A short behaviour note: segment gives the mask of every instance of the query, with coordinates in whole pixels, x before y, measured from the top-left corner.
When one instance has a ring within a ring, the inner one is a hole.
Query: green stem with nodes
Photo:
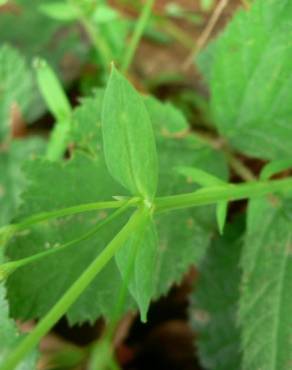
[[[275,192],[283,192],[292,191],[292,178],[286,178],[288,179],[252,182],[241,184],[230,184],[204,189],[191,193],[155,198],[155,202],[156,211],[160,212],[168,210],[213,204],[222,201],[229,201],[249,198],[266,195]],[[129,206],[135,207],[141,205],[141,198],[135,197],[130,200],[123,200],[109,201],[85,204],[49,212],[41,213],[28,218],[17,224],[11,225],[10,234],[23,230],[37,223],[49,220],[72,215],[96,210],[120,208],[129,202]],[[3,228],[0,232],[0,239],[6,228]]]
[[[146,2],[141,12],[140,16],[138,20],[135,28],[134,33],[131,39],[130,44],[127,49],[124,57],[122,62],[121,71],[125,74],[132,62],[135,53],[146,26],[152,10],[155,0],[146,0]]]
[[[231,201],[243,199],[259,197],[273,193],[283,193],[292,192],[292,178],[286,178],[288,179],[253,182],[235,185],[236,184],[230,184],[205,188],[192,193],[156,198],[155,201],[155,211],[159,213],[179,209],[205,205],[209,205],[223,201]]]
[[[57,247],[53,248],[22,259],[8,262],[0,265],[0,281],[6,278],[15,271],[19,268],[27,265],[31,263],[36,262],[50,255],[57,253],[66,249],[76,244],[88,239],[94,235],[102,228],[108,224],[128,209],[130,204],[130,200],[129,202],[120,208],[104,220],[99,222],[98,224],[86,233],[81,236],[80,237],[66,243]]]
[[[149,209],[139,208],[132,216],[122,229],[89,266],[48,313],[26,337],[20,343],[8,356],[0,368],[0,370],[13,370],[28,353],[38,344],[40,340],[56,323],[67,311],[89,285],[100,271],[103,269],[115,254],[123,245],[144,219],[145,213]]]

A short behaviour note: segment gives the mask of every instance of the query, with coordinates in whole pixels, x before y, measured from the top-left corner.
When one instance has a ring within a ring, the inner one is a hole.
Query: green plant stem
[[[169,196],[156,198],[155,202],[156,206],[156,210],[162,211],[168,203],[171,209],[192,207],[216,203],[220,201],[229,201],[260,196],[275,192],[284,192],[292,190],[292,178],[286,178],[288,179],[253,182],[235,185],[236,184],[227,184],[226,186],[210,187],[207,189],[203,189],[193,193]],[[23,230],[37,223],[48,220],[96,210],[120,208],[129,202],[129,206],[137,206],[142,203],[140,198],[135,197],[130,200],[121,200],[102,202],[84,204],[59,210],[37,214],[24,220],[17,224],[13,224],[9,226],[11,229],[10,234]],[[3,234],[7,228],[3,228]],[[174,207],[170,206],[174,203]]]
[[[249,168],[236,157],[232,152],[227,149],[223,148],[223,152],[231,168],[238,175],[243,179],[246,181],[256,181],[257,179],[256,177]]]
[[[80,6],[76,0],[68,0],[70,4],[74,6],[78,13],[78,18],[80,23],[85,30],[96,51],[100,54],[102,61],[103,67],[106,68],[109,66],[112,61],[112,53],[106,41],[104,40],[102,34],[98,33],[96,28],[94,24],[91,19],[89,19]]]
[[[225,156],[227,161],[234,172],[242,179],[246,181],[256,181],[257,179],[250,169],[241,162],[236,156],[228,145],[223,139],[219,137],[217,138],[207,134],[196,131],[196,135],[198,135],[202,141],[214,149],[220,151],[222,151]]]
[[[142,9],[141,13],[138,20],[132,37],[129,45],[124,56],[121,67],[121,72],[126,73],[132,62],[135,53],[146,26],[152,10],[155,0],[146,0],[146,2]]]
[[[169,35],[172,37],[187,49],[192,49],[194,44],[194,40],[193,39],[189,34],[185,32],[173,22],[168,19],[163,19],[159,21],[159,23],[160,27]]]
[[[48,250],[36,254],[28,257],[13,261],[8,262],[0,265],[0,279],[7,278],[10,274],[14,272],[19,268],[27,265],[31,263],[36,262],[44,258],[64,250],[76,244],[88,239],[97,233],[101,229],[127,210],[130,202],[129,202],[117,210],[105,219],[101,221],[86,233],[79,237],[62,245],[55,247],[53,247]]]
[[[8,356],[0,368],[0,370],[14,370],[15,368],[26,355],[37,345],[40,340],[56,323],[67,311],[89,285],[97,275],[107,264],[119,249],[125,243],[132,233],[139,225],[144,218],[144,208],[137,210],[126,224],[121,230],[107,246],[90,265],[54,306],[49,312],[25,338],[20,343]]]
[[[84,204],[79,205],[58,210],[40,213],[27,218],[17,224],[13,224],[13,231],[15,232],[23,230],[33,225],[41,222],[59,218],[92,211],[108,209],[114,209],[122,207],[128,204],[131,206],[138,205],[141,201],[139,198],[135,197],[128,200],[129,199],[122,200],[106,201]]]
[[[63,157],[68,145],[68,138],[70,131],[71,123],[71,119],[66,119],[68,120],[60,121],[56,121],[55,127],[54,127],[50,137],[47,148],[46,157],[48,160],[55,161],[59,160]]]
[[[100,55],[102,60],[103,66],[105,69],[109,66],[112,61],[112,54],[110,49],[106,42],[105,42],[100,34],[98,34],[93,24],[84,16],[80,16],[80,22],[83,26],[89,37],[93,45],[97,51]]]
[[[104,368],[108,365],[113,361],[114,363],[114,349],[112,343],[116,326],[117,326],[123,312],[127,297],[129,284],[134,272],[135,265],[135,261],[137,254],[145,233],[146,226],[145,219],[143,223],[142,220],[138,228],[140,229],[136,231],[137,238],[136,238],[131,251],[125,276],[123,279],[122,285],[117,298],[116,305],[111,321],[107,328],[105,333],[102,339],[94,346],[92,356],[90,363],[90,370],[100,369]],[[100,349],[105,349],[106,347],[107,351],[102,351],[102,357],[100,354]],[[145,213],[145,217],[149,217],[146,212]]]
[[[258,197],[279,192],[281,193],[292,192],[292,178],[285,178],[287,179],[266,181],[253,182],[235,185],[236,184],[229,184],[225,186],[218,186],[210,187],[196,191],[196,192],[170,196],[157,198],[155,200],[155,212],[160,212],[171,211],[177,209],[187,208],[197,206],[209,205],[223,201],[230,201]]]

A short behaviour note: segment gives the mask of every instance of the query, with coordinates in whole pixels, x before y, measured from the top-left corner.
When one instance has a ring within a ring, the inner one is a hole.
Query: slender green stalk
[[[90,40],[97,51],[100,54],[103,66],[103,67],[107,68],[112,61],[112,54],[111,50],[109,46],[100,33],[99,34],[96,26],[86,13],[79,2],[75,0],[67,0],[76,10],[78,14],[79,21],[83,27],[87,34]]]
[[[130,254],[126,273],[120,290],[118,295],[114,312],[110,322],[102,339],[94,346],[90,363],[89,370],[93,370],[106,368],[112,362],[114,362],[113,353],[113,347],[112,343],[115,330],[117,326],[123,311],[125,305],[128,292],[128,288],[130,280],[133,275],[135,266],[135,261],[137,254],[145,233],[146,226],[145,222],[141,222],[139,226],[139,230],[134,231],[137,236],[134,243]],[[145,212],[145,216],[148,217],[148,216]]]
[[[88,18],[82,15],[83,16],[80,16],[80,22],[83,26],[89,37],[92,43],[95,48],[99,53],[101,57],[104,68],[108,67],[112,61],[112,54],[110,49],[104,39],[103,41],[102,35],[98,34],[95,27]]]
[[[14,232],[20,231],[25,229],[33,225],[41,222],[59,218],[92,211],[108,209],[114,209],[122,207],[128,204],[131,206],[135,206],[140,203],[140,199],[136,197],[129,199],[122,200],[106,201],[98,202],[83,204],[76,206],[65,208],[59,210],[40,213],[32,216],[25,219],[19,223],[12,225],[14,228]]]
[[[137,210],[126,224],[121,230],[107,246],[89,266],[63,296],[53,307],[48,313],[37,325],[20,343],[8,356],[0,368],[0,370],[13,370],[28,353],[38,344],[40,340],[56,323],[67,311],[70,307],[78,298],[82,293],[86,289],[96,276],[107,264],[115,254],[122,246],[130,236],[132,232],[136,229],[144,218],[145,209],[141,208]]]
[[[64,155],[66,151],[68,144],[68,139],[71,127],[71,118],[63,121],[56,121],[56,123],[50,136],[50,139],[48,143],[46,155],[46,158],[51,161],[57,161],[63,158]]]
[[[117,210],[108,217],[102,221],[101,221],[86,233],[81,236],[62,245],[55,247],[50,248],[50,249],[25,258],[13,261],[8,262],[0,265],[0,280],[5,279],[19,268],[27,265],[31,263],[36,262],[44,258],[64,250],[76,244],[88,239],[97,233],[101,229],[127,210],[131,202],[129,202]]]
[[[289,191],[292,193],[292,178],[286,178],[288,179],[253,182],[235,185],[236,184],[230,184],[205,188],[192,193],[156,198],[155,201],[155,211],[159,213],[172,210],[212,204],[222,201],[230,201],[258,197],[277,192],[284,193]]]
[[[121,72],[126,73],[132,62],[135,53],[146,26],[152,10],[155,0],[146,0],[145,4],[143,7],[135,28],[134,32],[129,45],[124,56],[121,67]]]
[[[187,49],[192,49],[194,44],[194,39],[187,33],[173,22],[168,19],[163,19],[159,21],[159,24],[163,30],[164,31]]]

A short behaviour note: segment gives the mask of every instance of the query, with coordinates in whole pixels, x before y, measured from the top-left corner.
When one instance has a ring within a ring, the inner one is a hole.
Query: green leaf
[[[241,361],[240,344],[240,331],[236,321],[237,311],[240,293],[240,285],[241,273],[239,264],[243,241],[242,235],[243,229],[241,220],[237,220],[234,224],[227,225],[225,235],[212,241],[206,256],[199,267],[199,280],[193,291],[190,315],[195,331],[198,335],[198,348],[201,361],[205,369],[216,370],[239,370]]]
[[[6,299],[6,291],[3,283],[0,281],[0,367],[9,352],[19,343],[23,336],[19,332],[14,322],[9,316],[9,308],[8,303]],[[15,370],[32,370],[36,368],[36,350],[32,353],[28,354],[26,358]],[[0,264],[4,262],[3,252],[3,248],[0,248]]]
[[[250,201],[248,212],[247,235],[243,251],[242,263],[243,273],[240,307],[240,322],[242,329],[243,369],[255,370],[259,369],[274,370],[291,370],[292,358],[292,344],[291,339],[292,317],[292,301],[291,297],[292,285],[292,255],[291,250],[292,230],[291,226],[292,218],[292,205],[291,200],[282,200],[270,197]]]
[[[22,114],[26,115],[33,97],[33,91],[32,76],[23,57],[19,53],[18,51],[7,45],[5,45],[0,48],[0,142],[9,135],[10,130],[12,109],[14,104],[16,104]]]
[[[71,115],[71,106],[69,101],[58,78],[53,70],[47,63],[45,60],[39,58],[36,59],[34,64],[36,71],[38,85],[44,99],[50,111],[54,116],[56,120],[62,122],[62,121],[70,119]]]
[[[10,145],[10,147],[2,150],[0,148],[0,226],[4,225],[10,222],[16,210],[20,203],[20,194],[25,185],[25,179],[21,169],[24,161],[35,156],[35,155],[43,152],[45,144],[41,139],[28,139],[24,140],[19,140],[13,141]]]
[[[63,294],[114,236],[124,222],[122,218],[111,224],[111,228],[105,228],[91,239],[85,241],[36,263],[22,268],[11,276],[8,280],[8,294],[12,315],[23,320],[42,317]],[[29,186],[22,196],[23,200],[22,206],[19,211],[19,218],[43,211],[49,211],[80,204],[109,199],[114,195],[123,194],[120,187],[110,178],[102,158],[91,159],[83,155],[77,155],[65,164],[41,159],[29,162],[25,166],[26,177],[30,180]],[[70,241],[79,237],[90,229],[99,220],[104,218],[108,213],[101,211],[57,220],[50,223],[44,223],[31,229],[26,233],[17,236],[11,240],[8,250],[9,257],[13,259],[19,259]],[[119,272],[113,260],[99,275],[68,312],[68,317],[71,323],[95,320],[100,315],[111,316],[115,308],[113,303],[118,295],[122,283]],[[24,297],[36,296],[37,300],[29,300]]]
[[[93,19],[96,24],[100,24],[114,21],[115,20],[119,17],[117,11],[115,10],[111,7],[106,5],[99,5],[95,11],[93,15]]]
[[[125,191],[112,180],[105,166],[101,149],[102,145],[101,140],[99,98],[99,93],[94,97],[85,99],[82,106],[73,113],[73,126],[72,135],[73,145],[80,145],[90,156],[76,155],[64,164],[39,160],[26,164],[26,173],[29,183],[22,197],[23,201],[18,216],[20,220],[35,213],[49,211],[100,200],[110,200],[113,195],[125,195]],[[75,280],[91,261],[113,237],[124,222],[122,217],[93,238],[74,247],[33,265],[22,268],[8,279],[8,289],[12,315],[17,318],[28,319],[42,317],[47,311]],[[217,227],[213,207],[204,207],[175,213],[167,213],[154,217],[158,235],[158,245],[155,269],[144,264],[143,269],[149,268],[153,275],[145,283],[149,290],[140,298],[136,295],[145,307],[151,290],[151,278],[154,285],[153,299],[167,292],[174,282],[179,282],[189,267],[198,262],[204,253]],[[167,105],[156,102],[160,105],[161,118],[157,109],[154,113],[148,108],[156,131],[160,154],[159,159],[162,171],[159,181],[159,195],[166,195],[194,190],[195,184],[187,183],[185,179],[177,174],[175,167],[185,165],[199,167],[226,181],[227,169],[223,156],[207,147],[192,135],[185,138],[176,137],[175,126],[180,131],[175,118],[179,115]],[[77,238],[90,229],[101,218],[105,216],[105,212],[92,212],[43,224],[17,236],[11,240],[8,253],[10,258],[17,259],[45,250],[59,243],[64,243]],[[123,284],[119,270],[113,260],[96,279],[69,311],[68,316],[70,323],[82,322],[87,320],[93,322],[101,315],[111,318],[117,312],[112,302],[116,302]],[[167,125],[163,117],[169,119],[174,137],[165,137],[162,127]],[[135,307],[132,299],[127,295],[124,310]],[[147,258],[151,260],[155,253],[153,242]],[[135,291],[134,281],[130,285],[131,294]],[[26,299],[27,295],[37,298],[33,301]],[[175,112],[173,118],[168,112]],[[43,288],[51,285],[51,289]]]
[[[131,237],[126,244],[118,252],[116,256],[116,261],[124,280],[128,282],[128,286],[131,293],[138,304],[141,314],[141,321],[146,322],[148,308],[155,291],[157,274],[156,274],[158,250],[158,243],[155,224],[154,224],[148,211],[145,218],[144,223]]]
[[[78,20],[79,14],[78,9],[73,6],[68,2],[62,1],[53,1],[53,2],[42,4],[38,7],[39,11],[44,14],[54,19],[62,21],[71,21]]]
[[[285,170],[292,168],[292,159],[290,158],[288,159],[286,159],[273,161],[264,166],[264,167],[261,172],[260,175],[261,180],[267,180],[271,177]]]
[[[155,142],[150,118],[142,99],[126,79],[113,67],[111,74],[105,93],[102,117],[102,127],[105,159],[110,172],[114,178],[118,181],[133,194],[141,196],[151,202],[156,192],[157,186],[158,169]]]
[[[221,134],[226,137],[234,148],[248,155],[266,159],[280,159],[291,156],[292,152],[291,146],[292,130],[291,120],[292,110],[292,80],[291,76],[292,60],[291,27],[290,21],[292,16],[292,3],[284,0],[255,0],[248,11],[240,10],[215,42],[211,44],[211,64],[207,69],[208,80],[211,92],[211,108],[214,120]],[[207,59],[203,56],[202,65],[203,70]]]
[[[74,146],[80,150],[90,153],[92,156],[96,156],[98,152],[100,156],[102,152],[102,142],[101,123],[102,103],[103,105],[104,89],[97,89],[93,96],[81,99],[81,104],[73,111],[72,120],[71,141]]]
[[[165,137],[178,134],[183,133],[189,130],[189,125],[181,111],[176,108],[169,102],[163,103],[153,97],[148,96],[144,100],[146,106],[151,118],[152,123],[155,129],[156,135],[164,135]]]
[[[200,5],[203,11],[210,11],[214,5],[214,0],[200,0]]]

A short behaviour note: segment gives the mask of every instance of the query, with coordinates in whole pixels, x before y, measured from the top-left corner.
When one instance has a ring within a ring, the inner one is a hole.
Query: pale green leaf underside
[[[240,344],[240,331],[236,323],[236,319],[240,289],[239,289],[241,274],[239,263],[242,246],[242,233],[243,229],[241,220],[238,220],[232,224],[227,225],[224,235],[215,239],[211,244],[208,250],[207,254],[199,268],[199,281],[192,294],[191,315],[191,319],[198,337],[198,346],[200,359],[205,368],[209,370],[239,370],[241,361]]]
[[[249,205],[247,237],[243,251],[242,266],[244,273],[242,283],[242,294],[240,306],[240,321],[242,328],[242,347],[244,351],[243,369],[254,370],[262,369],[269,370],[290,370],[292,366],[292,255],[292,201],[283,200],[283,204],[276,198],[252,200]]]
[[[223,136],[227,138],[232,146],[248,155],[268,159],[272,159],[291,156],[292,152],[291,142],[292,136],[292,126],[291,122],[292,110],[292,42],[292,29],[291,25],[292,13],[292,2],[284,0],[255,0],[252,5],[250,11],[239,11],[223,33],[207,50],[207,54],[201,57],[201,69],[206,72],[211,92],[211,108],[215,123]]]
[[[111,74],[106,90],[103,103],[102,124],[103,141],[105,157],[108,168],[113,177],[133,194],[141,196],[150,201],[153,199],[157,189],[157,184],[158,170],[156,148],[154,136],[149,114],[141,97],[124,77],[113,67]]]

